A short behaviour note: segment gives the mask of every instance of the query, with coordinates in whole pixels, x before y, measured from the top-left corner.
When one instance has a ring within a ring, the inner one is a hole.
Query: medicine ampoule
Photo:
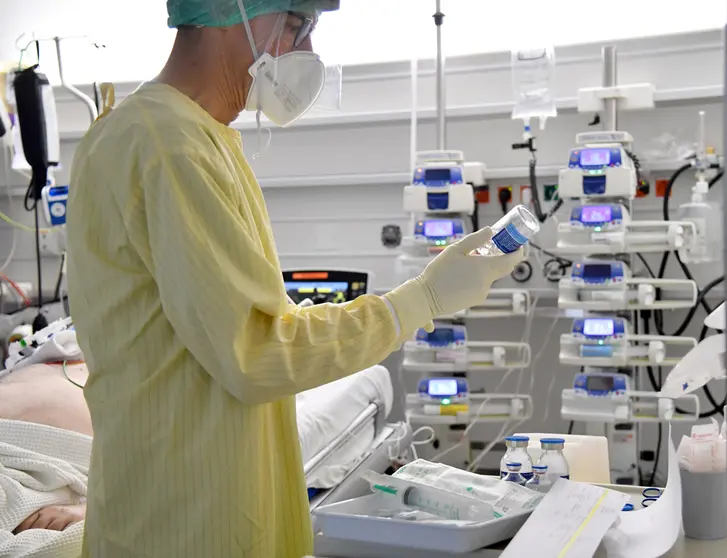
[[[540,229],[540,224],[530,211],[522,205],[517,205],[491,227],[493,234],[492,239],[484,246],[478,249],[478,253],[484,256],[503,254],[508,254],[516,251],[534,237]]]

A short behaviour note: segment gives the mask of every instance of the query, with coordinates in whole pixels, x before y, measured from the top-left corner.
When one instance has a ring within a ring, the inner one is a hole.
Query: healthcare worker
[[[365,295],[352,302],[299,308],[287,299],[263,194],[243,153],[240,134],[228,125],[245,109],[258,111],[280,126],[290,124],[311,107],[323,87],[325,67],[312,50],[311,37],[319,12],[338,8],[333,0],[168,0],[169,26],[179,29],[169,60],[161,73],[99,119],[81,142],[73,160],[68,221],[70,305],[90,374],[85,390],[94,429],[83,556],[98,558],[298,558],[312,551],[312,535],[296,420],[295,395],[378,363],[438,315],[450,313],[483,301],[493,281],[510,273],[523,254],[489,257],[470,254],[491,237],[488,229],[473,234],[442,252],[421,275],[383,296]]]

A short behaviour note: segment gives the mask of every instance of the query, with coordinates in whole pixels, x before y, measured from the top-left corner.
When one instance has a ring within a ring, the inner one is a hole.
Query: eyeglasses
[[[294,16],[302,21],[301,27],[297,31],[297,33],[293,43],[293,47],[297,48],[308,38],[315,28],[317,22],[317,18],[296,12],[288,11],[288,15]]]

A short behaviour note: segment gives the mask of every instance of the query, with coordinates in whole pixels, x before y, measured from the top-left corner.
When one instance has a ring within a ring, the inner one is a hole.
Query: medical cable
[[[425,445],[433,442],[436,437],[434,430],[428,426],[423,426],[412,432],[411,441],[408,448],[401,450],[401,443],[406,437],[406,431],[411,427],[410,422],[407,420],[396,424],[397,428],[403,431],[399,436],[391,440],[387,440],[387,452],[390,461],[401,465],[407,463],[407,452],[411,452],[415,460],[419,458],[416,450],[416,446]],[[422,440],[416,440],[416,437],[423,432],[429,432],[429,438]],[[395,456],[391,449],[394,445],[397,448]]]
[[[83,390],[84,386],[72,380],[68,374],[67,365],[68,361],[63,360],[62,365],[62,370],[65,377],[70,383]]]
[[[677,169],[670,179],[665,190],[662,209],[663,217],[665,221],[670,221],[669,203],[672,190],[676,181],[681,174],[693,166],[690,162]],[[686,278],[690,280],[695,280],[688,267],[681,258],[678,251],[673,251],[674,255]],[[657,277],[662,279],[665,275],[666,269],[669,258],[672,252],[667,250],[662,257]],[[658,333],[662,335],[666,335],[663,328],[663,314],[660,309],[655,312],[655,325]],[[723,170],[717,165],[711,165],[710,168],[715,169],[719,169],[717,173],[708,183],[708,188],[711,189],[723,176]],[[679,336],[688,327],[696,311],[696,307],[692,313],[692,310],[674,335]],[[712,312],[706,303],[703,299],[701,303],[707,313]],[[657,298],[661,291],[657,289]]]
[[[534,369],[535,365],[542,355],[542,354],[549,345],[548,341],[560,317],[556,314],[546,335],[543,344],[531,361],[530,369],[530,383],[528,391],[529,395],[532,391],[534,386]],[[474,471],[484,458],[494,446],[498,442],[503,438],[505,432],[508,428],[511,421],[506,421],[500,432],[488,446],[482,450],[475,460],[470,465],[468,468],[469,471]],[[512,426],[513,431],[521,425],[529,419],[523,418]],[[518,394],[520,383],[520,378],[514,392]],[[535,306],[537,303],[537,297],[533,307],[533,317]],[[530,323],[532,326],[533,319]],[[527,335],[530,335],[528,330]]]
[[[13,206],[12,193],[12,188],[11,169],[12,163],[10,155],[10,147],[5,147],[3,150],[3,158],[8,204],[8,211],[12,211]],[[7,268],[14,258],[17,247],[17,229],[13,227],[12,236],[12,244],[11,249],[6,259],[0,267],[0,272],[3,272]]]
[[[460,437],[460,441],[446,450],[434,456],[431,461],[435,462],[439,460],[464,444],[470,431],[482,420],[486,417],[479,416],[485,406],[491,399],[488,395],[495,395],[515,369],[510,367],[505,373],[491,394],[485,394],[485,397],[478,407],[475,413],[475,417],[467,426]],[[504,424],[500,432],[485,449],[484,449],[473,463],[479,463],[481,460],[503,436],[511,421],[507,420]],[[532,325],[534,321],[535,311],[538,301],[538,297],[536,297],[531,305],[530,311],[522,337],[521,342],[528,338]]]
[[[0,280],[5,282],[17,293],[24,304],[27,307],[31,306],[31,301],[22,289],[11,279],[5,274],[0,272]]]

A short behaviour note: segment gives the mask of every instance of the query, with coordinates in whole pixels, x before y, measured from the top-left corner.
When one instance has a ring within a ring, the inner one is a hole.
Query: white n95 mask
[[[246,110],[253,111],[259,110],[271,121],[281,127],[289,126],[310,110],[323,91],[326,79],[326,68],[317,54],[309,51],[294,51],[275,58],[268,53],[263,53],[249,69],[253,80],[246,104]]]

